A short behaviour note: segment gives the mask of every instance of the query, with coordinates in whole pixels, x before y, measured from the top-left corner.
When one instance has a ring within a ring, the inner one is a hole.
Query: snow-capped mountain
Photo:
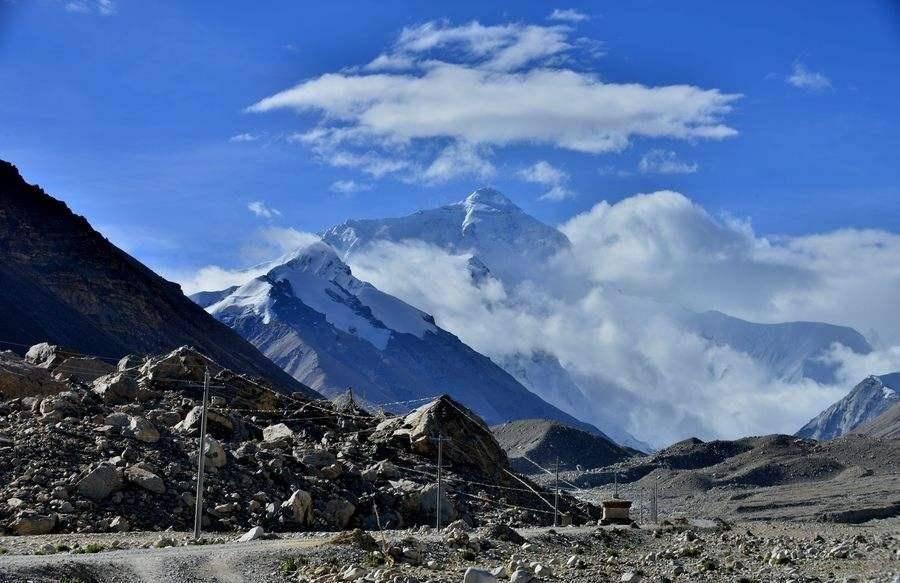
[[[826,409],[810,421],[795,434],[800,437],[824,440],[833,439],[850,432],[877,418],[883,413],[900,403],[900,372],[891,374],[868,377],[854,387],[849,394]]]
[[[296,252],[281,265],[237,288],[223,291],[219,296],[209,293],[196,296],[199,301],[219,300],[205,307],[214,317],[232,327],[288,373],[325,394],[334,395],[352,387],[356,395],[370,403],[389,403],[447,393],[479,413],[489,424],[524,418],[553,419],[598,433],[597,429],[543,401],[488,358],[471,349],[450,333],[438,327],[431,316],[356,278],[330,245],[320,241]]]
[[[531,217],[500,192],[487,188],[480,188],[460,202],[398,218],[358,220],[348,220],[321,233],[322,239],[339,251],[345,261],[371,243],[382,240],[395,242],[414,240],[431,244],[455,253],[472,253],[477,260],[505,283],[515,283],[560,251],[570,246],[569,241],[562,232]]]
[[[725,345],[749,355],[770,370],[775,377],[792,382],[807,378],[823,384],[834,384],[836,368],[833,363],[826,362],[821,359],[836,342],[860,354],[868,354],[872,348],[863,336],[852,328],[817,322],[793,322],[770,324],[753,323],[715,311],[701,313],[687,313],[684,318],[687,328],[717,344]]]
[[[554,293],[579,294],[580,280],[556,281],[557,276],[569,273],[573,258],[566,254],[572,245],[562,232],[533,218],[496,190],[480,188],[458,203],[397,218],[350,220],[320,233],[352,265],[358,261],[361,268],[384,253],[373,253],[368,259],[365,252],[380,243],[427,243],[457,255],[468,255],[468,273],[475,287],[487,289],[491,279],[501,283],[505,292],[499,301],[495,294],[484,294],[484,309],[494,314],[498,309],[517,313],[539,293],[555,300]],[[696,313],[673,306],[655,305],[651,310],[667,314],[681,329],[748,355],[773,378],[793,382],[806,378],[825,384],[835,382],[835,366],[822,358],[836,342],[864,355],[872,350],[865,338],[852,328],[812,322],[757,324],[716,312]],[[650,448],[625,429],[631,422],[628,409],[636,404],[622,397],[629,392],[613,372],[603,379],[563,362],[553,346],[515,352],[496,352],[469,336],[469,330],[479,326],[456,316],[456,327],[447,327],[485,353],[530,390],[558,408],[600,426],[618,442],[646,451]],[[445,299],[443,289],[432,289],[424,299],[419,289],[406,296],[405,287],[386,288],[402,299],[427,306],[438,315]],[[636,317],[641,317],[640,303],[654,300],[628,295],[609,285],[606,306],[625,306]],[[649,378],[665,375],[665,371],[648,371]]]

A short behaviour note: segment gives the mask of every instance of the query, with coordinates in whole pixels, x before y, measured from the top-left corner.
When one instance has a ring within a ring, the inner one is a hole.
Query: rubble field
[[[688,522],[641,527],[537,527],[514,530],[499,526],[471,528],[460,520],[438,532],[428,527],[397,531],[326,533],[280,533],[275,539],[234,542],[240,533],[217,534],[194,546],[188,533],[129,533],[122,535],[50,535],[0,538],[0,547],[8,552],[0,558],[0,583],[64,581],[68,583],[152,581],[158,583],[200,581],[354,583],[394,583],[457,582],[470,583],[566,581],[579,582],[754,582],[758,583],[867,582],[895,583],[900,575],[900,536],[897,522],[880,521],[864,526],[809,524],[773,522],[695,526]]]

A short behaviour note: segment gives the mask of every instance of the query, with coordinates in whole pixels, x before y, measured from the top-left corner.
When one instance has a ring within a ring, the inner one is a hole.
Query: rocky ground
[[[687,440],[648,456],[636,457],[594,471],[562,471],[563,488],[586,500],[597,502],[612,495],[616,476],[621,494],[637,503],[642,500],[646,510],[653,489],[658,491],[661,516],[713,516],[735,521],[766,520],[788,520],[857,523],[879,518],[900,517],[900,440],[859,435],[850,435],[824,442],[783,435],[773,435],[730,441]],[[542,473],[530,477],[548,486],[553,484],[553,476]]]
[[[394,528],[435,523],[437,503],[435,477],[438,436],[444,440],[444,487],[439,504],[444,524],[461,517],[473,525],[496,519],[516,525],[548,524],[552,513],[531,484],[510,472],[506,457],[485,425],[469,411],[446,397],[423,405],[403,417],[375,416],[357,407],[349,397],[331,402],[279,394],[260,382],[228,371],[188,348],[150,359],[126,358],[117,364],[76,356],[49,345],[37,345],[23,358],[7,351],[0,358],[0,424],[0,528],[13,535],[144,530],[189,529],[193,524],[202,384],[207,367],[211,374],[210,438],[205,447],[206,472],[203,523],[207,530],[231,532],[261,526],[270,531],[323,530]],[[596,519],[598,510],[566,496],[560,508],[578,522]]]
[[[122,535],[57,535],[0,538],[0,547],[8,552],[0,558],[0,583],[59,581],[70,583],[151,581],[155,583],[179,583],[195,581],[336,583],[340,581],[406,583],[440,581],[471,583],[561,581],[586,582],[602,581],[761,582],[896,582],[900,572],[900,536],[897,522],[876,522],[863,526],[782,523],[778,522],[726,524],[699,521],[638,528],[618,527],[525,528],[514,531],[502,527],[470,529],[463,523],[452,524],[440,533],[426,527],[415,530],[335,533],[280,534],[277,539],[235,543],[236,534],[218,535],[202,545],[185,544],[191,539],[186,533],[133,533]]]

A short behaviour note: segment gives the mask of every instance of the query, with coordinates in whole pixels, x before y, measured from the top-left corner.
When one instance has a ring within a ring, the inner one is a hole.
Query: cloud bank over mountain
[[[757,236],[749,223],[714,216],[675,191],[636,195],[615,204],[602,203],[560,226],[573,244],[524,281],[510,286],[493,277],[472,278],[468,254],[456,254],[421,241],[377,242],[349,258],[358,277],[435,315],[436,321],[479,351],[493,356],[547,352],[556,355],[574,374],[599,409],[613,408],[631,433],[660,445],[694,434],[706,438],[790,431],[842,395],[868,373],[900,370],[897,327],[884,320],[886,310],[894,312],[900,300],[888,295],[900,282],[900,269],[890,270],[900,257],[900,237],[880,231],[843,231],[797,238],[769,239]],[[863,356],[837,344],[820,357],[835,369],[835,384],[823,385],[809,379],[783,379],[757,360],[726,345],[716,345],[686,328],[681,321],[685,312],[716,309],[754,321],[817,320],[880,330],[881,348]]]

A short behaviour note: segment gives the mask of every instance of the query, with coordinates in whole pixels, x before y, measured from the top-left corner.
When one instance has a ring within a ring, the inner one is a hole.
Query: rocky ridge
[[[796,434],[800,437],[823,440],[832,439],[848,433],[866,424],[900,402],[900,372],[886,375],[871,375],[859,383],[844,397],[827,408],[801,428]]]

